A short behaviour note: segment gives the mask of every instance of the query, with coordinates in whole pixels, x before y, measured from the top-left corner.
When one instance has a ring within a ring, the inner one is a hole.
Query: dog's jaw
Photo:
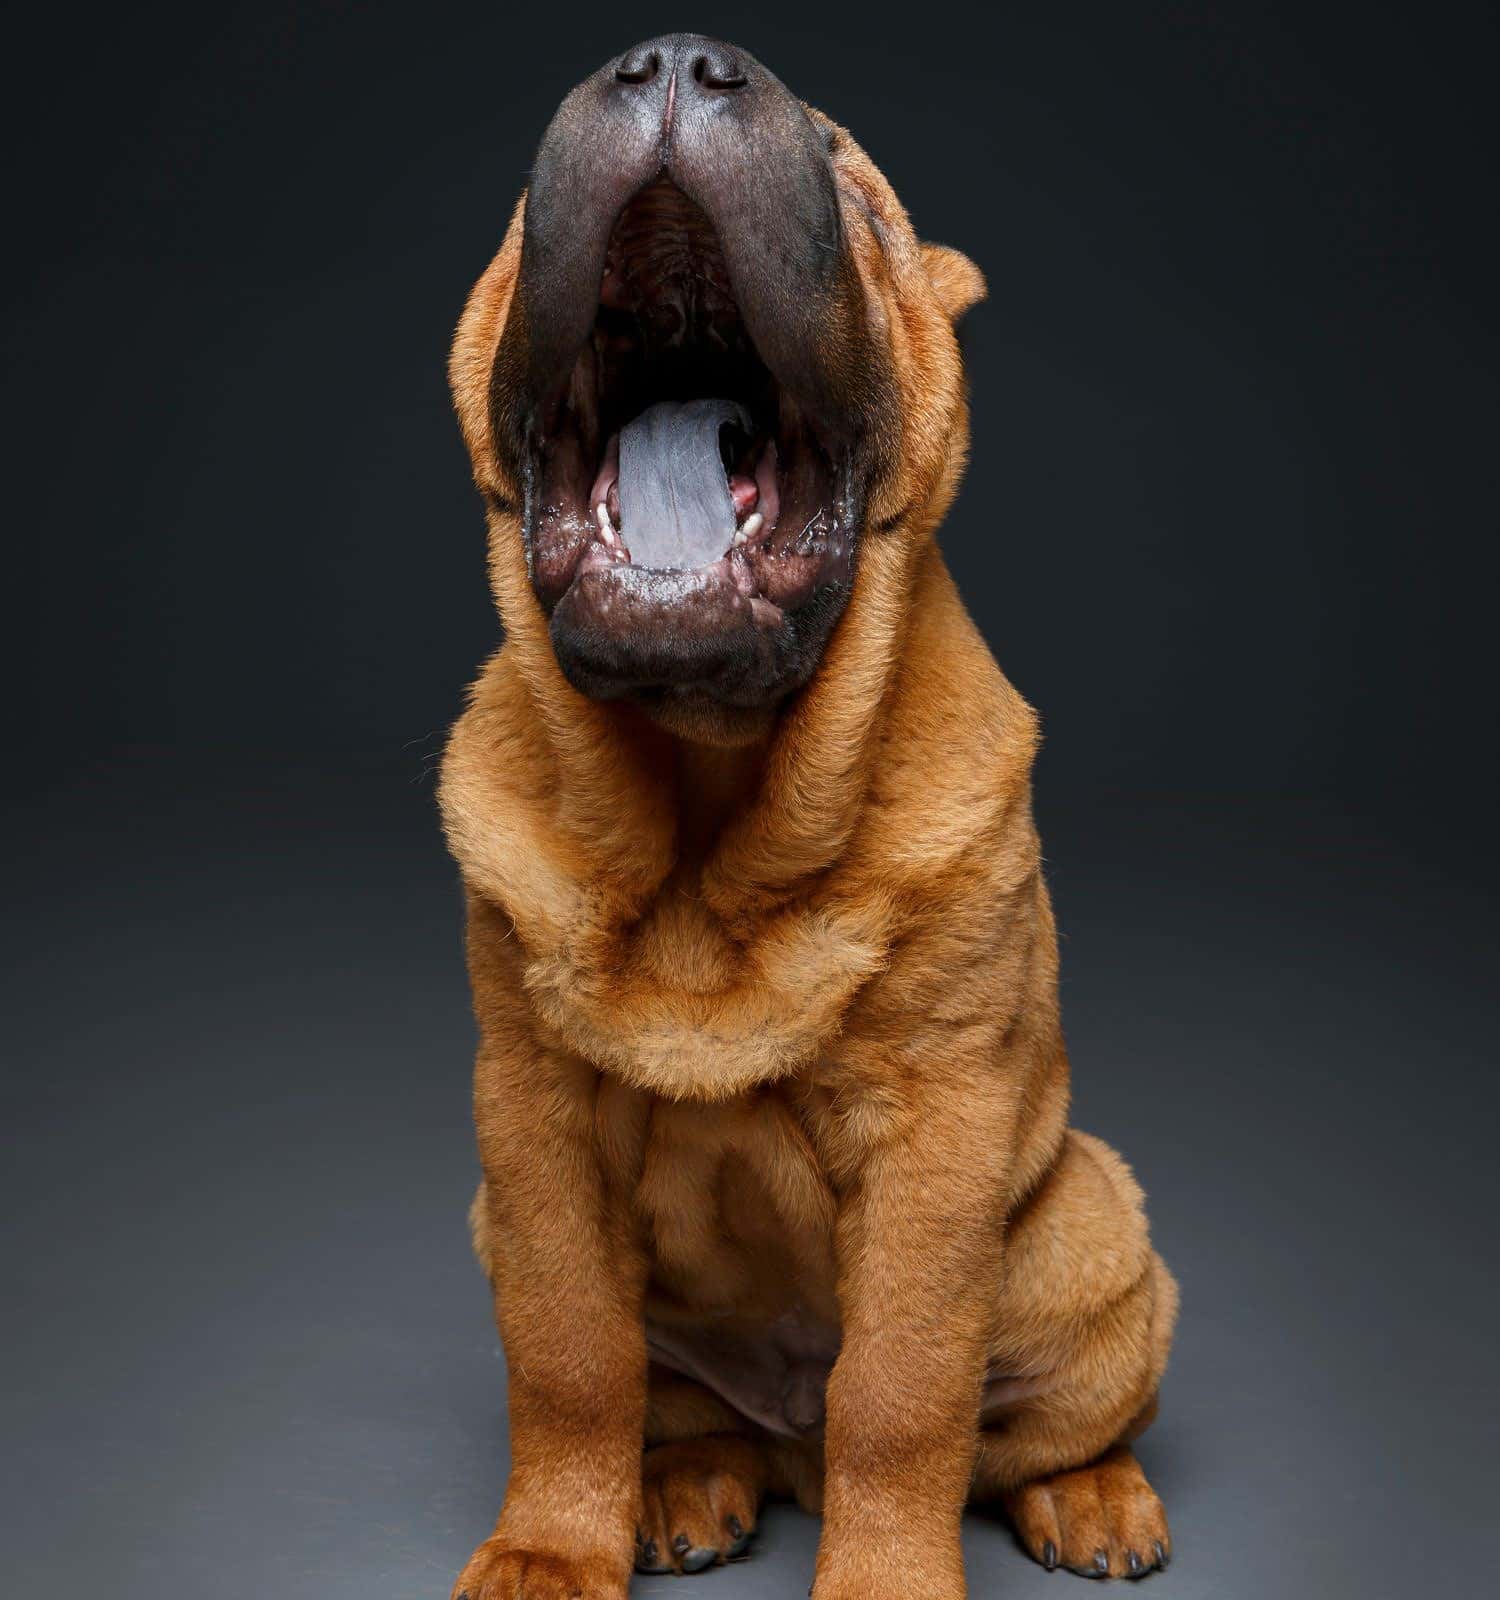
[[[833,660],[834,639],[862,615],[871,672],[884,679],[905,589],[962,476],[967,428],[962,362],[952,326],[983,293],[983,277],[959,252],[919,242],[896,195],[854,140],[739,52],[688,36],[650,42],[603,68],[566,99],[540,148],[530,188],[462,316],[450,363],[456,408],[489,518],[491,580],[513,658],[539,700],[576,722],[578,690],[630,723],[635,709],[679,739],[720,746],[765,741]],[[654,404],[708,401],[749,413],[750,430],[722,432],[724,482],[711,525],[685,540],[678,570],[633,512],[613,446]],[[743,89],[677,103],[670,140],[662,138],[661,105],[615,81],[622,65],[654,52],[664,73],[679,51],[697,49],[747,65]],[[744,116],[760,118],[747,142]]]
[[[667,56],[645,83],[610,64],[568,96],[542,143],[528,196],[514,298],[493,361],[490,434],[507,473],[523,486],[521,520],[530,578],[565,676],[594,699],[630,698],[664,721],[702,724],[704,706],[723,706],[729,715],[707,719],[742,731],[811,677],[854,584],[885,358],[845,234],[826,132],[771,74],[740,51],[733,90],[707,89],[693,75],[688,41],[668,43]]]

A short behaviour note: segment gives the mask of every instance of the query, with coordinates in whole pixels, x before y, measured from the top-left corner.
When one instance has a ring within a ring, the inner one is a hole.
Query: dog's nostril
[[[657,74],[660,68],[660,58],[656,50],[636,48],[628,52],[620,59],[615,71],[615,79],[622,84],[637,85],[650,82]]]
[[[712,58],[706,54],[697,56],[692,65],[692,77],[701,87],[708,90],[731,91],[746,87],[747,79],[738,60],[726,55]]]

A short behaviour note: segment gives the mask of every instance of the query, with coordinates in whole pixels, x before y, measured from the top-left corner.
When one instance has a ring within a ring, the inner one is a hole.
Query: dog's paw
[[[574,1559],[543,1551],[518,1548],[494,1536],[479,1545],[454,1586],[451,1600],[626,1600],[627,1588],[611,1563]]]
[[[1030,1482],[1007,1496],[1007,1508],[1021,1542],[1031,1555],[1049,1570],[1061,1566],[1083,1576],[1136,1578],[1167,1565],[1172,1549],[1164,1510],[1130,1450],[1119,1446],[1090,1466]]]
[[[763,1469],[760,1452],[752,1442],[730,1435],[716,1435],[653,1447],[643,1456],[642,1513],[635,1554],[636,1569],[643,1573],[692,1573],[743,1555],[753,1536],[763,1488]]]

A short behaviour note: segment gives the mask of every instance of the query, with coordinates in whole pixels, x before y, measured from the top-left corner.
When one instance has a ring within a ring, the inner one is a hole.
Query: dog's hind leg
[[[1128,1444],[1146,1430],[1156,1411],[1156,1393],[1122,1426],[1108,1424],[1094,1406],[1098,1396],[1084,1385],[1071,1394],[1066,1383],[1036,1404],[1022,1405],[998,1425],[982,1429],[971,1498],[1002,1503],[1024,1548],[1047,1569],[1063,1567],[1085,1576],[1139,1577],[1169,1562],[1171,1542],[1165,1511]],[[1113,1441],[1100,1451],[1100,1438],[1113,1433]]]
[[[821,1509],[822,1483],[821,1451],[816,1445],[772,1437],[703,1385],[653,1364],[649,1371],[645,1451],[642,1464],[642,1508],[636,1548],[636,1570],[649,1573],[692,1572],[742,1557],[751,1542],[765,1496],[794,1499],[810,1513]]]
[[[715,1433],[653,1446],[644,1453],[642,1467],[642,1503],[635,1558],[637,1571],[649,1573],[692,1573],[742,1556],[753,1538],[766,1485],[767,1455],[757,1440],[733,1433]]]
[[[749,1547],[767,1484],[767,1458],[759,1432],[708,1388],[653,1364],[649,1372],[644,1456],[642,1463],[642,1501],[635,1556],[636,1570],[647,1573],[694,1572],[739,1557]]]
[[[1167,1564],[1172,1548],[1164,1509],[1129,1446],[1120,1443],[1088,1466],[1032,1480],[1001,1497],[1023,1547],[1049,1570],[1061,1566],[1084,1576],[1138,1577]]]
[[[1177,1285],[1148,1242],[1138,1188],[1118,1156],[1098,1141],[1070,1132],[1055,1171],[1013,1226],[1001,1312],[998,1369],[1017,1376],[993,1380],[979,1440],[971,1498],[1003,1503],[1026,1550],[1049,1569],[1060,1566],[1088,1576],[1137,1577],[1166,1564],[1172,1548],[1165,1513],[1129,1446],[1153,1420],[1176,1312]]]

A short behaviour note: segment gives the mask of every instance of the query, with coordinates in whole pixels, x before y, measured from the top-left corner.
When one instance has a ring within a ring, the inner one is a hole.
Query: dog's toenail
[[[727,1529],[732,1539],[739,1539],[743,1533],[743,1526],[738,1517],[731,1514],[727,1520]]]
[[[1159,1566],[1165,1569],[1169,1563],[1170,1558],[1162,1542],[1158,1540],[1154,1545],[1154,1550],[1157,1562]]]
[[[691,1549],[691,1541],[685,1533],[679,1533],[672,1541],[672,1549],[674,1553],[681,1556]]]
[[[1058,1562],[1058,1553],[1055,1543],[1049,1540],[1044,1544],[1042,1552],[1042,1562],[1047,1571],[1055,1570]]]
[[[697,1573],[715,1562],[717,1553],[714,1549],[706,1547],[695,1547],[680,1556],[681,1571],[685,1574]]]
[[[1109,1572],[1109,1558],[1107,1552],[1102,1549],[1095,1553],[1093,1564],[1096,1572],[1106,1577]]]
[[[647,1563],[653,1564],[657,1561],[659,1553],[657,1544],[653,1539],[645,1542],[642,1552],[643,1557]]]
[[[1127,1552],[1127,1565],[1132,1576],[1139,1576],[1144,1570],[1144,1564],[1138,1553],[1132,1549]]]

